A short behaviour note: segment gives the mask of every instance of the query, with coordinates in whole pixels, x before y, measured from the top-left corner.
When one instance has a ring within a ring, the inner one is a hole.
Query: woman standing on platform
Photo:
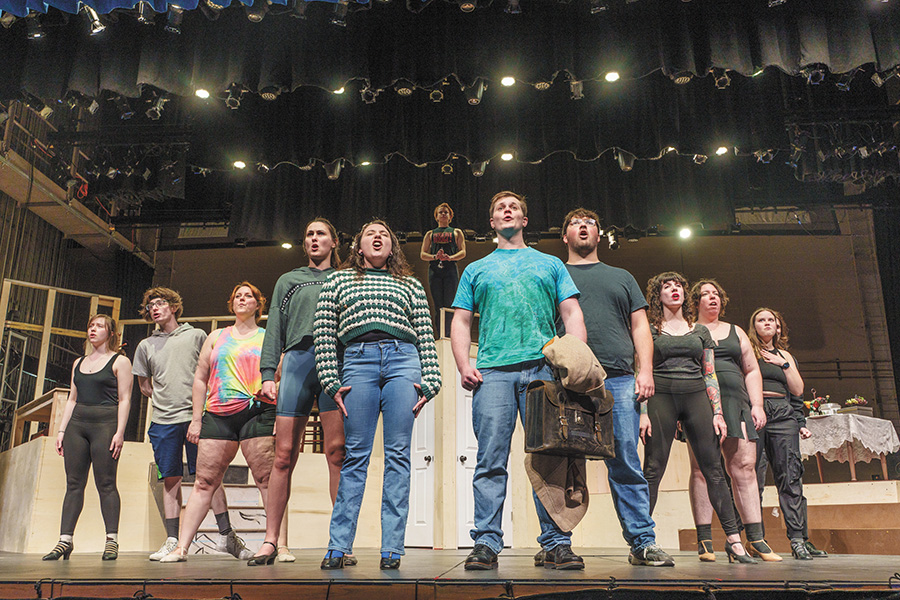
[[[257,287],[246,281],[235,286],[228,301],[228,308],[235,316],[235,325],[212,331],[202,346],[193,384],[193,417],[186,436],[189,441],[198,444],[198,451],[195,483],[184,513],[177,547],[159,562],[181,562],[187,560],[187,552],[210,506],[213,492],[221,485],[225,473],[240,447],[259,490],[264,506],[267,501],[267,486],[274,458],[273,432],[276,408],[273,400],[263,394],[261,390],[260,359],[264,330],[256,324],[265,307],[265,299]]]
[[[641,408],[640,427],[641,437],[646,445],[644,473],[649,485],[651,515],[657,501],[660,482],[664,474],[679,420],[688,441],[695,452],[701,470],[706,479],[709,496],[726,534],[729,562],[755,563],[755,559],[748,556],[741,543],[730,493],[722,469],[719,442],[727,433],[714,365],[714,343],[707,328],[694,322],[689,298],[685,295],[686,279],[678,273],[666,272],[651,278],[647,287],[648,315],[654,342],[654,358],[653,367],[655,394]]]
[[[73,549],[73,534],[82,509],[89,470],[93,467],[94,480],[100,497],[101,511],[106,530],[106,539],[102,560],[115,560],[118,555],[117,535],[120,513],[120,498],[116,485],[118,459],[121,454],[130,407],[133,377],[130,360],[119,353],[119,339],[116,322],[110,316],[99,314],[88,319],[87,342],[91,350],[90,354],[75,361],[72,371],[70,391],[56,441],[56,451],[64,458],[67,486],[63,504],[59,542],[42,560],[68,559]]]
[[[691,303],[697,312],[697,322],[707,327],[714,342],[715,369],[721,392],[723,414],[728,432],[721,445],[726,471],[730,477],[736,506],[747,533],[748,552],[766,561],[782,561],[781,557],[774,553],[764,539],[761,510],[756,476],[757,430],[765,426],[766,418],[763,406],[762,383],[759,366],[747,335],[740,327],[720,321],[728,302],[728,297],[723,288],[713,278],[695,282],[690,291]],[[706,483],[692,450],[689,446],[691,462],[690,497],[696,527],[701,561],[715,561],[712,545],[711,526],[713,512],[706,489]]]
[[[749,338],[760,367],[767,424],[759,431],[760,439],[757,445],[758,463],[763,464],[766,459],[771,466],[788,537],[794,558],[801,560],[811,560],[814,556],[826,557],[827,553],[818,549],[808,540],[807,503],[802,487],[803,466],[799,448],[799,438],[808,439],[812,434],[805,426],[802,398],[804,385],[795,360],[779,338],[779,328],[786,333],[786,325],[777,312],[767,308],[758,308],[751,317]],[[761,469],[762,479],[758,483],[761,498],[765,481],[765,466]]]
[[[426,233],[423,239],[420,254],[421,261],[430,261],[429,272],[429,285],[434,303],[436,316],[439,321],[441,308],[450,308],[456,293],[459,280],[459,275],[456,263],[466,257],[465,237],[461,230],[450,226],[454,213],[448,203],[442,203],[435,208],[434,215],[438,227]]]
[[[313,343],[313,321],[316,304],[323,284],[338,263],[338,235],[332,224],[324,218],[315,218],[305,228],[304,249],[309,261],[307,266],[292,270],[278,278],[273,295],[274,309],[269,312],[261,359],[262,391],[271,401],[276,399],[276,369],[283,352],[280,386],[277,390],[277,406],[274,467],[269,481],[266,540],[258,554],[248,561],[249,566],[271,564],[277,556],[280,562],[289,552],[285,546],[276,547],[280,524],[283,520],[290,495],[291,478],[300,450],[299,441],[306,427],[313,404],[317,402],[324,436],[325,453],[328,463],[331,500],[335,503],[345,453],[342,415],[331,397],[323,393],[315,369],[315,349]],[[346,555],[344,565],[355,564],[356,558]]]
[[[383,414],[384,468],[381,520],[382,541],[380,568],[397,569],[403,554],[410,489],[410,445],[414,419],[422,408],[440,390],[441,380],[427,298],[421,285],[413,276],[395,236],[384,221],[376,220],[365,225],[354,239],[350,256],[341,269],[329,277],[322,289],[315,314],[314,335],[317,373],[325,392],[332,396],[344,415],[346,455],[341,472],[338,494],[331,519],[328,551],[321,564],[321,569],[341,569],[346,563],[346,557],[352,550],[379,413]],[[343,366],[339,368],[338,345],[344,345]]]

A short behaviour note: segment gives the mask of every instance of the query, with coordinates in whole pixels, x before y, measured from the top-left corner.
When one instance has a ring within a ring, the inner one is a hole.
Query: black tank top
[[[718,374],[721,371],[728,371],[737,373],[743,376],[742,363],[742,353],[740,339],[736,332],[735,326],[731,324],[728,336],[718,341],[714,349],[715,363],[715,367]]]
[[[439,250],[443,250],[445,254],[452,256],[457,253],[459,249],[456,243],[455,232],[455,228],[451,227],[445,228],[436,228],[431,231],[432,237],[429,253],[435,256]],[[430,268],[437,270],[447,267],[456,267],[453,264],[440,266],[442,261],[436,260],[430,262]]]
[[[84,359],[83,357],[77,361],[74,370],[74,384],[77,391],[77,403],[82,405],[101,406],[118,406],[118,383],[117,378],[113,371],[113,364],[119,355],[115,353],[101,370],[91,374],[86,374],[80,371],[80,366]]]
[[[780,366],[769,363],[762,358],[758,358],[758,362],[760,367],[763,383],[763,391],[774,392],[786,397],[788,394],[787,380],[785,372]],[[772,351],[779,356],[784,356],[776,349]]]

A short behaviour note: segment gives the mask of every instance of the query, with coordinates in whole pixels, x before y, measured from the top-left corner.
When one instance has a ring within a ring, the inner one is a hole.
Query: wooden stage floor
[[[378,600],[382,598],[420,600],[515,598],[537,595],[542,597],[603,598],[621,597],[648,598],[658,594],[660,598],[729,596],[772,600],[787,591],[792,598],[845,595],[849,598],[900,596],[900,556],[837,555],[808,562],[786,557],[783,562],[751,565],[728,564],[725,552],[718,552],[716,563],[700,563],[694,553],[676,552],[674,569],[630,566],[622,550],[578,549],[587,563],[584,571],[556,571],[532,566],[533,550],[504,550],[498,570],[489,571],[465,571],[462,565],[468,551],[409,549],[398,571],[380,571],[377,551],[359,550],[359,565],[336,571],[321,571],[318,566],[324,550],[296,550],[297,562],[252,568],[226,555],[193,556],[185,563],[168,564],[150,562],[144,553],[124,553],[114,562],[101,562],[99,554],[78,554],[77,549],[69,561],[42,562],[39,555],[0,553],[0,599],[79,598],[127,598],[141,592],[157,598],[239,598],[243,600],[274,600],[278,598]]]

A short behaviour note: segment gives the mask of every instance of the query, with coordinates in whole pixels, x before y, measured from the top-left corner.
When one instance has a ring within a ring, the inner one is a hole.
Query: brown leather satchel
[[[612,394],[605,392],[601,399],[565,390],[559,381],[538,381],[531,382],[527,388],[525,414],[525,451],[560,456],[582,456],[589,459],[606,459],[615,457],[612,414],[613,400]]]

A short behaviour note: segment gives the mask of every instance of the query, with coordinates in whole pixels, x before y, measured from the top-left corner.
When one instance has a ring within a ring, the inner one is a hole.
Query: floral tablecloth
[[[812,438],[800,440],[800,451],[804,458],[814,455],[818,452],[829,462],[849,462],[848,450],[846,442],[851,441],[856,462],[869,462],[873,459],[879,459],[881,454],[886,454],[900,450],[900,440],[892,421],[854,414],[838,414],[828,416],[807,418],[807,427],[812,433]]]

